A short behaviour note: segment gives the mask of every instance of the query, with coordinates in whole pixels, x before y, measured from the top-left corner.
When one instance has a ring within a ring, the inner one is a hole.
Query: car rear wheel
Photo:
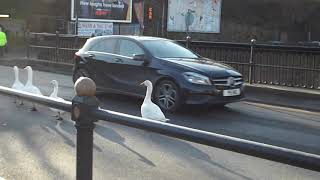
[[[169,80],[164,80],[160,82],[155,88],[154,98],[157,105],[159,105],[159,107],[165,111],[172,112],[178,110],[181,105],[180,94],[178,86],[173,82]]]
[[[73,82],[75,83],[76,82],[78,78],[83,77],[90,77],[89,73],[86,69],[80,68],[76,70],[73,75]]]

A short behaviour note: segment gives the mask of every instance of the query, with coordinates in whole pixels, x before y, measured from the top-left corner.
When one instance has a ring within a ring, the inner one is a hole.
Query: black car
[[[84,46],[75,55],[75,63],[73,71],[73,81],[76,81],[79,77],[84,76],[92,78],[97,85],[97,91],[104,92],[111,92],[144,97],[147,89],[139,84],[146,80],[150,80],[153,84],[153,101],[166,111],[175,111],[183,104],[214,104],[223,106],[228,103],[239,101],[243,96],[244,85],[242,75],[231,67],[200,56],[171,40],[160,38],[141,36],[114,36],[108,36],[96,37],[88,39]]]

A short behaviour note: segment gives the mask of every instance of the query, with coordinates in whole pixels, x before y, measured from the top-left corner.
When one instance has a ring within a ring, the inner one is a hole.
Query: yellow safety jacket
[[[1,31],[0,32],[0,47],[6,46],[7,42],[7,38],[5,33]]]

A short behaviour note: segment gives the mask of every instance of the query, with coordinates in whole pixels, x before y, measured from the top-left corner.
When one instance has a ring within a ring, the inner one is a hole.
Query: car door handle
[[[123,63],[123,60],[119,58],[115,58],[115,60],[114,58],[115,62],[119,63]]]

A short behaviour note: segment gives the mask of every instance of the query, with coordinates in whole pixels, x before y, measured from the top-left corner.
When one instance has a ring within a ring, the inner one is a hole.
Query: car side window
[[[136,43],[128,40],[121,40],[120,42],[119,53],[120,55],[129,57],[133,57],[135,55],[140,55],[144,54],[144,53],[143,49],[139,47]]]
[[[118,40],[114,39],[107,39],[100,41],[93,45],[90,49],[90,51],[94,51],[106,53],[114,53],[115,49],[116,41]]]

